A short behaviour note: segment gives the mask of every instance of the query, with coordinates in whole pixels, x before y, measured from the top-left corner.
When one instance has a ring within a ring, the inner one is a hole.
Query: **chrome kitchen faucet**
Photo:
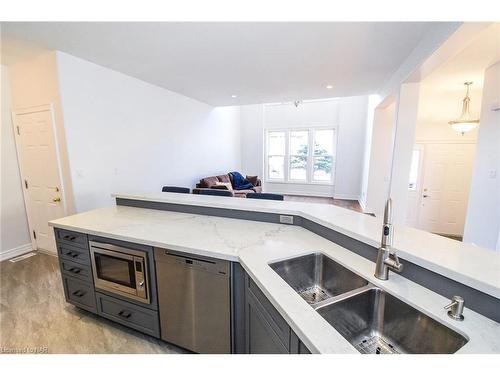
[[[393,243],[392,211],[392,201],[390,197],[385,205],[383,230],[382,234],[381,245],[378,251],[376,267],[374,276],[381,280],[388,280],[389,276],[389,270],[400,273],[402,271],[403,267],[398,258],[395,251],[392,247]]]

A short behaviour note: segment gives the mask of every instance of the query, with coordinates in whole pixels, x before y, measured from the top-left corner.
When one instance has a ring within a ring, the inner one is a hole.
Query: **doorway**
[[[461,240],[463,235],[472,175],[474,155],[476,145],[472,143],[423,143],[415,145],[410,175],[407,214],[407,224],[423,230]]]
[[[61,175],[59,154],[55,134],[55,124],[52,105],[45,105],[13,111],[13,121],[17,152],[23,188],[23,192],[33,249],[42,250],[56,254],[56,248],[53,230],[49,227],[48,221],[65,216],[66,212]]]

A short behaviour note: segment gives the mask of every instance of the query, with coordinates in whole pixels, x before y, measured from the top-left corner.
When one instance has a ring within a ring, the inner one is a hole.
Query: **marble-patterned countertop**
[[[50,222],[51,226],[111,238],[156,246],[240,262],[244,268],[282,315],[298,336],[313,353],[358,353],[352,346],[268,266],[270,262],[315,252],[321,252],[378,286],[467,337],[470,341],[457,353],[500,353],[500,324],[465,308],[466,320],[459,322],[450,319],[442,307],[448,303],[448,299],[392,272],[390,280],[381,282],[373,276],[374,263],[301,227],[235,219],[120,206],[112,206],[67,217]],[[215,198],[214,202],[230,198],[208,197]],[[209,205],[210,200],[204,200],[204,204]]]
[[[500,299],[500,252],[493,251],[457,241],[406,226],[394,225],[394,242],[393,246],[398,252],[398,256],[413,263]],[[295,202],[232,198],[227,200],[219,197],[190,194],[162,193],[113,194],[116,198],[172,203],[190,205],[275,213],[300,216],[368,244],[378,248],[380,244],[382,219],[363,214],[332,205]]]

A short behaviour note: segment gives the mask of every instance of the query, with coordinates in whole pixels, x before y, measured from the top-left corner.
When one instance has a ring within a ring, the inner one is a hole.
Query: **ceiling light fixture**
[[[332,85],[328,85],[327,84],[326,89],[331,89],[334,87]]]
[[[237,98],[237,95],[231,95],[232,98]]]
[[[462,112],[460,116],[457,120],[450,121],[449,123],[455,131],[460,132],[463,136],[467,132],[472,130],[477,127],[479,123],[479,119],[473,119],[470,114],[470,108],[469,110],[470,103],[469,92],[470,86],[474,82],[465,82],[464,84],[467,88],[465,99],[464,97],[462,107]]]

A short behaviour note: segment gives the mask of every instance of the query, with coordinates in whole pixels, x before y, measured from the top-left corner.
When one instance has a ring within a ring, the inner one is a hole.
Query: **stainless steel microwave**
[[[150,303],[150,293],[148,279],[148,268],[147,253],[143,251],[132,249],[101,242],[89,241],[95,287],[107,291],[138,301],[145,303]]]

